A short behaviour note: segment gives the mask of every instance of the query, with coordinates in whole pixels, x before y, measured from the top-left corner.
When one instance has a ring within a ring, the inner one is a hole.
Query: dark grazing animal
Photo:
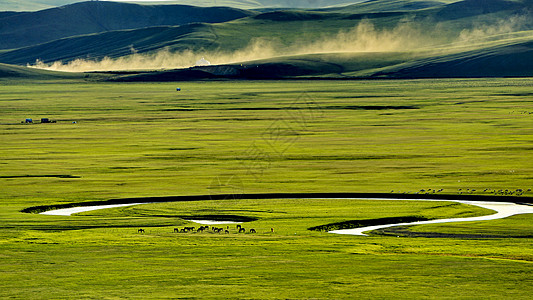
[[[254,229],[250,229],[249,232],[252,233],[256,233],[256,230]]]
[[[143,229],[138,229],[138,233],[145,233],[145,230]]]

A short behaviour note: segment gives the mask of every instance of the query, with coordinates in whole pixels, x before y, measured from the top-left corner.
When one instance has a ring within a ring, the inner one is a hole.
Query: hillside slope
[[[194,24],[179,26],[167,26],[128,30],[115,31],[103,33],[71,37],[37,45],[0,53],[0,62],[19,65],[33,64],[38,59],[44,62],[49,63],[56,61],[68,62],[79,58],[84,59],[99,60],[108,57],[114,58],[131,54],[133,49],[139,54],[154,52],[160,50],[174,52],[186,49],[201,52],[229,52],[238,51],[247,47],[254,40],[276,41],[286,45],[296,41],[320,40],[324,35],[335,35],[341,29],[349,30],[359,22],[343,18],[336,14],[323,14],[321,22],[302,20],[294,21],[290,19],[285,21],[273,20],[251,17],[221,24]],[[293,12],[283,12],[279,13],[265,13],[266,17],[279,15],[292,17]],[[301,13],[304,15],[316,13]]]
[[[326,79],[365,79],[376,78],[399,79],[426,78],[469,78],[492,77],[533,77],[533,36],[523,41],[510,43],[471,50],[467,49],[454,53],[436,55],[432,52],[343,53],[329,54],[318,54],[284,57],[226,65],[193,67],[192,68],[115,76],[112,81],[168,81],[222,79],[300,79],[305,78]]]
[[[493,77],[533,77],[533,37],[527,41],[515,43],[508,45],[501,45],[440,56],[433,57],[400,64],[395,66],[391,66],[374,73],[369,77],[388,78],[470,78]]]
[[[80,1],[78,0],[2,0],[0,3],[0,11],[36,11],[55,7],[63,5],[70,4]]]
[[[320,9],[322,11],[352,13],[375,13],[380,12],[403,11],[410,11],[443,6],[447,4],[459,1],[460,0],[452,0],[448,1],[442,0],[370,0],[355,4],[343,7],[339,7]]]
[[[11,49],[34,45],[66,37],[119,30],[141,28],[164,25],[180,25],[194,22],[215,23],[228,21],[252,15],[252,12],[237,9],[220,7],[208,8],[174,5],[156,5],[150,6],[122,3],[99,1],[89,1],[36,12],[21,14],[0,18],[0,49]]]
[[[2,64],[0,62],[0,81],[11,80],[43,80],[66,79],[81,79],[89,76],[81,73],[75,73],[55,72],[51,71],[34,69],[25,67]]]
[[[175,51],[187,48],[191,45],[198,47],[208,47],[216,37],[212,31],[211,25],[207,24],[189,24],[191,25],[152,27],[134,30],[113,31],[100,34],[87,35],[62,39],[51,42],[3,53],[0,53],[0,61],[5,63],[22,65],[33,64],[37,59],[44,62],[65,61],[70,61],[77,58],[100,59],[105,57],[116,58],[137,52],[142,53],[167,48]]]
[[[390,52],[388,53],[351,53],[317,54],[278,57],[274,58],[226,65],[201,66],[183,69],[149,72],[141,72],[137,74],[119,74],[110,80],[119,81],[166,81],[189,80],[218,79],[283,79],[306,78],[351,78],[355,77],[345,73],[385,67],[427,57],[424,53],[404,53]]]

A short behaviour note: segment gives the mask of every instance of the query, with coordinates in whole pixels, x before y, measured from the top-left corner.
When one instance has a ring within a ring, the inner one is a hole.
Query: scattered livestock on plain
[[[206,232],[222,234],[222,233],[226,234],[230,234],[231,233],[229,225],[225,228],[205,225],[206,226],[201,226],[197,228],[193,227],[174,228],[172,233],[204,233]],[[235,229],[236,233],[251,233],[249,234],[257,233],[257,230],[256,230],[252,228],[247,231],[245,228],[240,225],[237,225]],[[270,232],[274,232],[274,230],[272,227]]]

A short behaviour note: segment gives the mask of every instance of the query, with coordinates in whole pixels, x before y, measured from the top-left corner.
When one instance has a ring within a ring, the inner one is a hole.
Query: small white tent
[[[207,61],[203,56],[200,60],[196,61],[195,66],[207,66],[212,64],[208,61]]]

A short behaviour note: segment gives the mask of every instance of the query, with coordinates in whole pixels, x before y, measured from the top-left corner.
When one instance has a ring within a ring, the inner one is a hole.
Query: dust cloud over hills
[[[5,36],[11,34],[19,39],[3,39],[0,31],[0,42],[23,43],[28,46],[10,47],[6,43],[0,51],[0,63],[24,65],[34,68],[70,72],[82,72],[99,71],[141,73],[190,68],[194,71],[209,72],[208,76],[239,76],[246,72],[261,77],[259,64],[273,76],[332,76],[336,78],[378,76],[446,76],[482,76],[486,73],[492,76],[529,76],[533,71],[527,62],[533,60],[533,0],[442,0],[438,1],[408,0],[373,0],[347,6],[321,9],[221,10],[217,11],[228,15],[228,20],[222,21],[209,17],[209,23],[198,18],[209,11],[189,8],[186,18],[177,18],[165,8],[182,9],[174,6],[125,4],[121,3],[105,4],[119,12],[124,10],[143,15],[150,12],[150,18],[130,20],[122,16],[115,20],[111,14],[99,14],[99,20],[105,20],[110,27],[102,32],[90,22],[80,27],[92,30],[90,34],[66,32],[61,33],[67,37],[47,36],[34,31],[43,42],[16,33],[33,31],[23,19],[34,14],[6,13],[0,15],[0,24]],[[89,13],[101,12],[97,1],[65,6],[64,11]],[[52,18],[54,23],[38,22],[42,28],[52,28],[58,19]],[[203,56],[207,60],[198,65],[212,64],[202,69],[194,68]],[[35,15],[44,16],[50,13],[42,11]],[[63,28],[70,23],[61,21]],[[213,71],[219,65],[227,66]],[[255,64],[255,70],[246,69]],[[152,17],[157,21],[151,26]],[[319,1],[313,1],[313,5],[319,5]],[[184,73],[180,78],[188,79]],[[454,70],[462,70],[460,75]]]
[[[139,54],[132,46],[130,55],[113,59],[107,57],[100,60],[76,59],[66,63],[59,62],[45,63],[38,61],[34,64],[29,66],[42,69],[72,72],[103,71],[170,69],[192,67],[199,58],[204,57],[213,64],[219,65],[267,59],[276,57],[312,54],[337,53],[396,52],[403,52],[432,51],[436,53],[450,53],[470,50],[480,43],[484,43],[488,40],[499,41],[515,37],[515,33],[525,29],[531,22],[531,14],[522,14],[503,19],[496,19],[491,22],[480,23],[471,28],[461,30],[453,35],[446,35],[440,34],[441,24],[435,24],[430,27],[426,24],[414,22],[407,19],[401,21],[394,27],[390,29],[378,29],[371,20],[363,20],[356,26],[347,30],[341,30],[333,36],[323,36],[319,39],[312,41],[303,39],[284,43],[279,40],[262,38],[252,39],[249,45],[239,50],[227,52],[222,49],[211,51],[194,51],[190,50],[175,52],[165,49],[149,53]],[[533,32],[523,32],[524,35],[533,37]]]

